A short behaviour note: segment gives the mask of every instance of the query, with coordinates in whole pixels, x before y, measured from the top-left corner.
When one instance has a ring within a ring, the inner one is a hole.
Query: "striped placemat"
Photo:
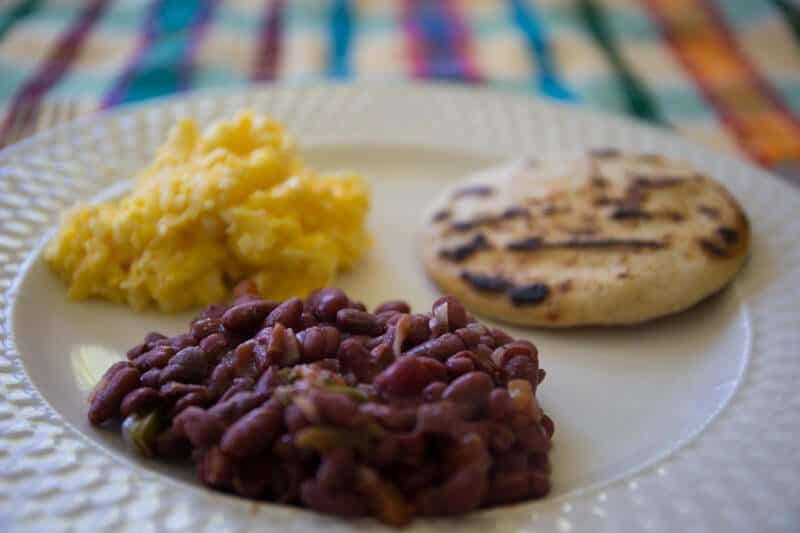
[[[391,80],[432,79],[487,85],[503,90],[532,93],[624,113],[677,131],[721,149],[737,151],[761,165],[788,176],[797,176],[800,163],[800,9],[788,0],[147,0],[11,0],[0,3],[0,146],[10,144],[33,132],[90,111],[200,87],[232,86],[253,81],[345,79],[358,78]]]

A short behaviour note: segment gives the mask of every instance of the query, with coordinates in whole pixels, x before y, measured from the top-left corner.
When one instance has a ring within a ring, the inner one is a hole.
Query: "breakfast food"
[[[71,299],[95,297],[126,303],[136,309],[155,307],[171,312],[222,300],[231,286],[242,279],[250,280],[262,296],[283,299],[329,284],[337,272],[354,264],[370,244],[365,222],[370,197],[363,178],[350,174],[317,175],[300,160],[285,129],[278,122],[243,112],[230,121],[217,123],[202,133],[191,118],[177,123],[151,165],[139,175],[130,193],[119,199],[94,205],[81,205],[69,212],[43,255],[48,264],[68,285]]]
[[[192,458],[205,485],[251,498],[303,505],[324,513],[351,516],[370,514],[387,523],[401,526],[417,516],[462,514],[483,507],[541,497],[550,489],[548,453],[555,426],[538,405],[535,393],[546,373],[539,366],[537,347],[527,341],[515,341],[501,330],[492,330],[475,321],[455,297],[446,296],[434,302],[431,313],[412,314],[408,305],[400,301],[385,302],[370,313],[337,288],[327,288],[279,303],[244,294],[231,306],[211,305],[191,324],[190,332],[169,338],[153,332],[128,352],[128,359],[111,366],[91,394],[88,419],[94,425],[121,418],[124,437],[142,454],[164,458]]]
[[[747,218],[733,197],[719,184],[687,165],[656,156],[627,154],[612,150],[599,150],[571,163],[525,160],[487,171],[449,191],[436,203],[421,232],[420,245],[427,272],[443,290],[460,298],[470,310],[511,323],[550,327],[586,325],[632,324],[683,310],[725,287],[745,261],[751,239]]]

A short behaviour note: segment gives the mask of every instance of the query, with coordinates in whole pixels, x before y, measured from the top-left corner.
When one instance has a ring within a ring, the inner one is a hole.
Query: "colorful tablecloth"
[[[790,176],[800,165],[800,9],[790,0],[402,0],[0,0],[0,145],[11,143],[38,129],[85,112],[199,87],[231,86],[254,81],[344,79],[437,79],[492,86],[502,90],[525,92],[612,110],[676,129],[689,136],[724,149],[737,150],[761,165]]]

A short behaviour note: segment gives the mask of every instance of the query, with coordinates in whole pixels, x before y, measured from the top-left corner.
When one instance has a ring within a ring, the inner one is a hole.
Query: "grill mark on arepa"
[[[456,232],[466,232],[481,226],[514,219],[517,218],[526,218],[530,216],[530,212],[525,208],[517,206],[513,206],[506,209],[497,215],[488,215],[482,216],[469,220],[456,221],[451,224],[450,229]]]
[[[461,278],[477,290],[484,292],[502,293],[505,292],[513,287],[512,282],[500,276],[487,275],[470,272],[464,269],[461,273]]]
[[[631,219],[651,219],[653,215],[637,206],[631,206],[619,205],[611,213],[610,217],[616,220]]]
[[[542,302],[547,298],[550,293],[550,289],[546,284],[540,283],[534,283],[527,285],[513,288],[509,292],[512,304],[517,306],[530,305],[534,305]]]
[[[594,239],[572,240],[545,242],[541,237],[530,237],[510,242],[506,246],[508,250],[520,252],[525,251],[534,251],[548,249],[602,249],[619,247],[620,248],[647,249],[658,249],[663,248],[667,245],[661,241],[646,239],[616,239],[612,238],[604,239]]]
[[[591,157],[601,159],[614,158],[620,156],[620,151],[615,148],[596,148],[598,149],[593,149],[589,152]]]
[[[704,215],[713,220],[718,220],[720,215],[720,210],[717,208],[705,205],[700,205],[697,207],[697,211]]]
[[[434,213],[433,217],[432,217],[434,222],[440,222],[449,219],[451,215],[450,211],[446,209],[442,209]]]
[[[495,190],[493,187],[486,185],[476,185],[460,188],[453,192],[452,199],[458,199],[469,196],[486,197],[494,194]]]
[[[491,245],[484,235],[479,233],[475,235],[472,239],[465,243],[449,248],[444,248],[439,251],[439,255],[441,258],[457,262],[463,261],[474,254],[482,250],[490,249]]]
[[[718,228],[717,232],[721,239],[727,244],[735,244],[738,239],[738,231],[732,228],[722,226]]]
[[[709,239],[704,239],[702,238],[698,240],[700,247],[709,254],[715,257],[723,257],[727,256],[728,251],[723,247]]]
[[[654,177],[636,176],[634,180],[634,184],[639,187],[646,188],[667,188],[681,185],[686,182],[685,178],[664,176],[658,177]]]
[[[493,275],[481,274],[463,270],[460,275],[462,280],[469,284],[471,287],[481,292],[492,293],[506,293],[514,306],[534,305],[542,302],[550,295],[550,289],[546,284],[538,282],[519,286],[515,286],[512,282],[501,276],[497,275]]]

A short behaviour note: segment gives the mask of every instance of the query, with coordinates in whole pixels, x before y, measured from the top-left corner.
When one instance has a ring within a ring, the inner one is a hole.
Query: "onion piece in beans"
[[[156,410],[144,416],[133,414],[126,417],[122,424],[122,436],[127,445],[140,454],[149,457],[154,456],[154,447],[156,443],[156,439],[163,426],[163,417],[160,411]]]

